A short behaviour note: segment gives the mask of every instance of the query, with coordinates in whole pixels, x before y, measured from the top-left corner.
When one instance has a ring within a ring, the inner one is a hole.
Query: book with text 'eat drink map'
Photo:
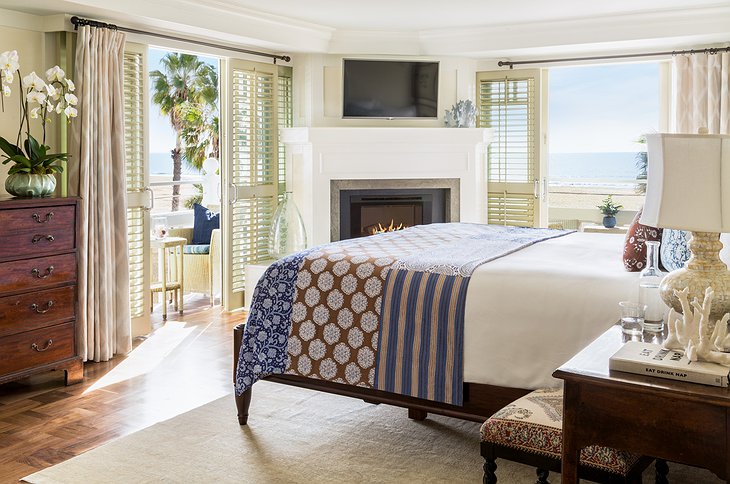
[[[729,381],[730,368],[719,364],[707,362],[692,362],[680,351],[666,349],[655,343],[646,343],[635,341],[628,341],[609,359],[609,369],[637,374],[723,387],[728,387]]]

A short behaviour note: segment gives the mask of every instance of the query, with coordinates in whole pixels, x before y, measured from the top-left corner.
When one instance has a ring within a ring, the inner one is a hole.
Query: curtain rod
[[[724,47],[720,48],[714,48],[698,49],[662,52],[642,53],[636,54],[625,54],[598,56],[582,57],[523,61],[499,61],[497,66],[502,67],[508,66],[511,70],[517,65],[564,62],[582,61],[591,60],[601,60],[658,56],[707,53],[713,55],[722,52],[730,52],[730,47]]]
[[[72,16],[70,20],[76,31],[79,26],[89,26],[99,28],[106,28],[126,32],[156,37],[164,39],[189,43],[247,54],[272,58],[275,65],[278,58],[279,59],[289,63],[292,57],[285,55],[279,55],[263,52],[245,49],[198,40],[184,38],[160,33],[141,30],[120,26],[99,21]]]

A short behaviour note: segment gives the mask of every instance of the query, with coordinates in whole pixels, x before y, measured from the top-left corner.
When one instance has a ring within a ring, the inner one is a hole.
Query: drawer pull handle
[[[44,314],[48,312],[52,307],[54,305],[54,301],[53,300],[49,300],[46,304],[46,309],[40,309],[40,306],[34,303],[30,306],[31,310],[32,310],[39,314]]]
[[[31,347],[34,350],[38,352],[43,352],[47,350],[51,347],[53,343],[53,339],[49,339],[43,348],[41,348],[35,343],[32,344]]]
[[[44,239],[48,241],[49,242],[51,242],[55,240],[54,236],[50,234],[46,235],[41,234],[37,234],[35,235],[34,235],[31,242],[35,244]]]
[[[39,269],[35,268],[31,270],[31,274],[37,278],[41,279],[45,279],[50,276],[53,272],[54,270],[54,266],[50,266],[46,269],[45,274],[41,275],[41,271]]]
[[[51,218],[54,214],[54,212],[50,211],[52,212],[47,213],[44,220],[41,220],[41,216],[36,213],[33,213],[32,216],[33,220],[37,222],[38,223],[45,223],[49,222]]]

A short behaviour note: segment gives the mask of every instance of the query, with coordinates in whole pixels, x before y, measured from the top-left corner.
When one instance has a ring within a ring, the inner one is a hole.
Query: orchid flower
[[[20,73],[18,55],[16,51],[7,51],[0,54],[0,106],[4,110],[4,98],[11,95],[11,84],[17,76],[20,96],[20,120],[17,137],[14,143],[0,136],[0,155],[3,164],[11,163],[9,174],[22,173],[45,174],[62,172],[63,168],[58,162],[68,159],[68,153],[50,153],[51,147],[46,145],[46,136],[47,124],[52,122],[52,115],[63,113],[68,120],[79,115],[77,110],[78,98],[70,93],[76,87],[59,66],[54,66],[45,72],[46,81],[34,72],[24,76]],[[40,119],[43,137],[36,140],[31,133],[31,127],[37,124],[28,122],[31,119]]]
[[[19,58],[16,50],[0,53],[0,70],[4,71],[7,79],[7,74],[10,73],[10,75],[19,69]]]
[[[35,72],[31,72],[31,73],[23,78],[23,85],[27,88],[31,88],[36,91],[41,91],[45,89],[46,84]]]
[[[27,101],[30,103],[44,104],[46,101],[47,96],[43,92],[32,90],[27,95]]]
[[[69,93],[65,93],[64,98],[68,105],[73,106],[77,105],[78,103],[78,99],[76,95]]]
[[[51,99],[57,100],[60,96],[59,90],[55,88],[52,84],[46,84],[46,89],[48,97],[53,98]]]
[[[65,78],[65,73],[60,67],[56,65],[46,71],[46,78],[48,82],[61,81]]]

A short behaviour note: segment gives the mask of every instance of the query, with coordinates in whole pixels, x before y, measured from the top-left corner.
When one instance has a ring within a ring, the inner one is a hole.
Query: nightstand
[[[722,479],[730,479],[730,389],[609,370],[609,359],[621,346],[625,339],[619,326],[614,326],[553,373],[554,377],[564,380],[562,472],[562,483],[578,483],[577,467],[580,448],[595,444],[680,463],[702,467],[710,470]],[[663,335],[655,336],[643,333],[647,341],[662,343]]]

